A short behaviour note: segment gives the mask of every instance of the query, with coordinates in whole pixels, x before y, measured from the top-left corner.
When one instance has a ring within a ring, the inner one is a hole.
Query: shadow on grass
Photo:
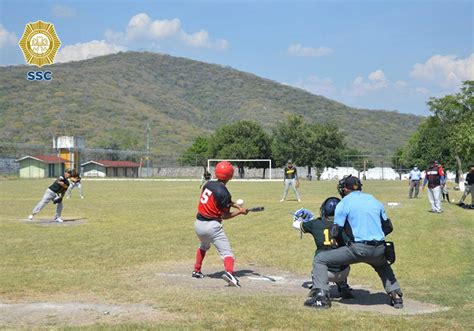
[[[239,271],[235,271],[234,274],[236,277],[255,276],[266,277],[252,270],[237,270]],[[219,271],[221,272],[217,272],[210,274],[205,275],[210,278],[222,278],[222,276],[224,273],[224,271]]]
[[[351,292],[355,299],[344,299],[340,297],[340,294],[336,285],[332,285],[330,288],[330,292],[331,298],[336,299],[340,304],[357,305],[371,306],[376,305],[390,305],[390,300],[387,294],[383,293],[384,292],[372,293],[368,290],[360,289],[356,289],[352,288]],[[310,280],[305,282],[303,282],[301,286],[304,288],[309,289],[312,284]]]

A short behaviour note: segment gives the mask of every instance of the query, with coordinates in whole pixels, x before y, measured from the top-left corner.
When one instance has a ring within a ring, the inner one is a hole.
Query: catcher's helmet
[[[340,199],[336,197],[328,197],[322,204],[320,208],[320,213],[322,220],[327,219],[327,217],[331,217],[334,216],[336,207],[337,205],[340,201]]]
[[[357,190],[361,191],[362,189],[362,184],[359,178],[349,175],[350,176],[345,176],[338,182],[337,189],[342,198],[343,197],[345,196],[344,188],[346,188],[352,191]]]
[[[228,180],[232,179],[234,173],[234,169],[231,163],[227,161],[221,161],[216,165],[215,170],[215,177],[221,180],[227,181]]]

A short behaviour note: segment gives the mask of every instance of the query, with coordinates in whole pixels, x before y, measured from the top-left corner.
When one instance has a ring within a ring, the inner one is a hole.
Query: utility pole
[[[146,156],[147,164],[147,177],[149,177],[150,176],[149,171],[149,161],[150,151],[149,140],[150,126],[148,122],[147,125],[147,131],[146,129],[147,137],[146,145],[147,157]]]

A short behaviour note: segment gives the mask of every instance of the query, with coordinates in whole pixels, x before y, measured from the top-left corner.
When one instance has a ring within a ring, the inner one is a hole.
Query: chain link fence
[[[181,153],[163,154],[149,154],[145,151],[98,149],[91,149],[85,148],[80,151],[80,164],[92,161],[110,160],[115,161],[130,161],[139,165],[138,177],[187,178],[200,178],[204,170],[202,159],[199,155],[194,156],[195,162],[187,155],[187,161],[184,165]],[[310,180],[319,179],[330,179],[339,178],[344,175],[352,174],[367,179],[401,179],[403,174],[407,173],[410,169],[403,169],[392,162],[392,155],[372,154],[360,154],[358,155],[345,155],[337,168],[330,168],[323,171],[299,165],[298,170],[300,177]],[[18,160],[26,156],[57,155],[57,151],[52,147],[38,145],[2,142],[0,146],[0,176],[19,176],[20,166]],[[269,178],[269,170],[246,168],[243,178]],[[272,178],[282,178],[282,169],[272,169]]]

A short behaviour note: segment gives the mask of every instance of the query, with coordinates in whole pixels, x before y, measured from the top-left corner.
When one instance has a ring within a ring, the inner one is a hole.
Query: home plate
[[[284,277],[276,276],[256,276],[258,277],[252,276],[250,276],[246,278],[250,280],[263,281],[280,282],[284,282],[285,280],[285,278]]]

